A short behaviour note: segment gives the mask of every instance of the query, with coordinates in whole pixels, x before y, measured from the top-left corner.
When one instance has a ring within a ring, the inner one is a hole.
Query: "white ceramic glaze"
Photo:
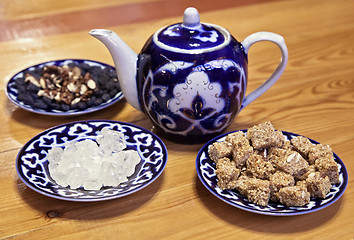
[[[93,36],[103,42],[110,52],[113,58],[116,67],[117,75],[123,79],[119,79],[121,88],[126,99],[133,107],[142,112],[138,100],[138,95],[136,81],[135,82],[137,67],[136,63],[137,61],[137,55],[117,34],[109,30],[101,29],[95,29],[88,32]]]
[[[184,27],[192,28],[196,28],[200,26],[200,17],[199,13],[196,8],[190,7],[185,10],[183,19],[183,23],[182,23]]]
[[[282,56],[279,65],[269,78],[260,86],[248,95],[247,95],[243,101],[242,108],[246,107],[246,106],[257,98],[270,88],[280,77],[284,71],[287,64],[288,58],[288,50],[283,37],[277,34],[269,32],[258,32],[253,34],[252,34],[245,38],[241,43],[244,47],[245,53],[248,54],[249,49],[254,43],[262,41],[269,41],[274,43],[280,48]]]

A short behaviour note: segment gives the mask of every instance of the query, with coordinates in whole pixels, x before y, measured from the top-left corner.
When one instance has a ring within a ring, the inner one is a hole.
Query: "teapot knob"
[[[199,26],[200,26],[200,18],[199,13],[197,9],[193,7],[188,7],[184,12],[183,22],[183,26],[189,28],[195,28]]]

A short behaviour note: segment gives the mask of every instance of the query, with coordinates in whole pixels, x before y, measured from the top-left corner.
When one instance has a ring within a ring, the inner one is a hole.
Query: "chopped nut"
[[[68,72],[69,72],[69,68],[70,69],[68,65],[64,65],[61,67],[63,71]]]
[[[71,102],[74,98],[73,94],[66,89],[67,90],[63,90],[61,93],[60,97],[62,102],[63,102],[69,105],[71,104]]]
[[[76,99],[72,100],[71,105],[73,105],[79,102],[80,102],[81,99],[79,98],[74,98]]]
[[[53,98],[57,95],[52,91],[48,91],[47,93],[47,97],[50,99],[55,99]]]
[[[88,80],[87,84],[88,88],[93,89],[97,88],[96,87],[96,85],[95,80],[94,82],[91,78],[90,80]]]
[[[25,82],[29,82],[38,87],[42,87],[41,86],[37,79],[35,78],[31,75],[27,73],[26,75],[25,73]]]
[[[37,94],[37,96],[42,96],[46,97],[50,99],[53,99],[55,95],[54,94],[52,91],[46,90],[39,90]]]
[[[73,77],[73,72],[69,71],[68,74],[69,78],[72,79]]]
[[[38,96],[44,96],[45,94],[44,90],[39,90],[37,93]]]
[[[16,86],[20,96],[19,100],[26,104],[32,105],[36,108],[50,110],[51,108],[64,111],[68,111],[69,109],[77,109],[82,110],[88,107],[99,105],[106,101],[113,98],[114,93],[119,90],[119,85],[117,84],[112,85],[108,79],[115,81],[118,80],[112,77],[113,72],[110,72],[101,76],[103,80],[98,83],[95,78],[99,70],[96,66],[90,66],[90,64],[72,63],[74,67],[70,67],[71,63],[69,65],[61,66],[52,65],[50,66],[38,66],[30,70],[24,74],[23,81],[26,85],[23,88],[21,83]],[[102,94],[94,95],[94,91],[99,90]],[[37,71],[42,71],[40,77],[36,77],[39,72]],[[93,78],[91,78],[90,71],[94,73]],[[38,96],[32,96],[34,92]],[[102,69],[105,73],[107,69]],[[69,106],[74,104],[76,106]]]
[[[39,79],[41,80],[39,81],[40,83],[40,87],[44,89],[46,89],[46,85],[45,80],[43,77]]]
[[[67,85],[67,89],[71,92],[74,92],[72,93],[76,92],[77,88],[77,86],[73,83],[75,82],[72,82]]]
[[[88,90],[87,86],[83,84],[82,86],[81,84],[80,93],[82,95]]]
[[[60,101],[61,99],[60,95],[61,95],[59,91],[55,96],[54,98],[56,101]]]
[[[77,67],[74,67],[72,70],[73,75],[73,79],[75,79],[75,80],[79,78],[81,75],[81,69]]]
[[[55,85],[53,83],[52,79],[43,79],[45,80],[46,88],[51,90],[55,89]]]
[[[295,152],[293,153],[288,156],[286,161],[289,163],[291,162],[295,162],[299,161],[299,160],[301,156]]]

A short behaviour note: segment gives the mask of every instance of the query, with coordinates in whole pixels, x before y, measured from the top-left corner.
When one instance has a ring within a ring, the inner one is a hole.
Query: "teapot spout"
[[[127,102],[131,104],[135,108],[140,111],[142,111],[139,102],[137,84],[136,78],[137,68],[137,60],[138,56],[117,34],[112,31],[103,29],[93,29],[88,33],[92,36],[96,38],[102,42],[108,49],[113,59],[117,73],[118,79],[123,93]]]

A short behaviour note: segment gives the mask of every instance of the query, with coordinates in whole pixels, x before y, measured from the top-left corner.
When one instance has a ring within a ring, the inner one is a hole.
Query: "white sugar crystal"
[[[133,174],[135,171],[135,166],[131,165],[127,165],[125,169],[127,177],[128,176],[134,175]]]
[[[91,190],[99,190],[102,186],[102,182],[97,181],[93,180],[89,180],[84,182],[83,183],[82,185],[84,189]]]
[[[103,186],[117,186],[121,183],[129,180],[126,178],[134,174],[136,165],[140,162],[140,158],[138,152],[134,150],[125,150],[126,144],[124,134],[107,128],[103,128],[96,141],[88,139],[76,142],[71,142],[64,145],[64,149],[58,147],[54,147],[49,151],[47,156],[49,163],[48,167],[51,177],[60,185],[65,187],[69,185],[73,189],[82,187],[87,190],[98,190]]]
[[[129,161],[131,163],[135,166],[136,165],[140,162],[140,157],[138,153],[134,150],[128,150],[124,153],[126,154],[125,161]]]
[[[48,159],[52,160],[51,161],[51,162],[56,163],[60,161],[61,157],[61,156],[63,153],[63,149],[59,147],[54,147],[48,151]]]
[[[49,163],[49,165],[48,166],[51,177],[60,185],[65,187],[68,186],[66,179],[67,179],[67,176],[61,172],[57,170],[58,168],[58,164]]]
[[[64,155],[61,159],[62,160],[58,163],[58,167],[57,170],[62,173],[67,174],[69,170],[77,166],[76,162],[72,160],[70,159],[72,158],[63,158],[65,157]],[[65,154],[65,150],[63,154],[63,155]],[[74,156],[73,159],[75,159]]]
[[[104,155],[108,155],[112,153],[113,152],[119,152],[126,148],[126,145],[123,133],[111,130],[107,128],[103,128],[101,131],[101,136],[97,139],[97,143],[100,145],[101,151],[102,151]]]
[[[105,160],[102,164],[101,172],[102,180],[103,185],[108,186],[116,186],[120,184],[118,177],[115,173],[114,168],[114,164],[110,162],[106,161]]]
[[[76,142],[66,142],[64,145],[66,151],[72,151],[76,150]]]
[[[81,183],[86,180],[85,177],[86,177],[85,174],[81,173],[83,172],[81,171],[86,169],[82,169],[79,167],[75,167],[71,169],[70,170],[67,176],[67,182],[70,187],[70,188],[74,189],[78,188],[82,185]]]
[[[48,164],[48,168],[50,172],[58,171],[57,170],[57,169],[59,165],[57,162],[49,162]]]
[[[76,143],[76,150],[77,154],[83,154],[86,156],[95,156],[99,155],[100,150],[99,147],[95,141],[89,139],[85,139],[87,140],[81,141]]]

